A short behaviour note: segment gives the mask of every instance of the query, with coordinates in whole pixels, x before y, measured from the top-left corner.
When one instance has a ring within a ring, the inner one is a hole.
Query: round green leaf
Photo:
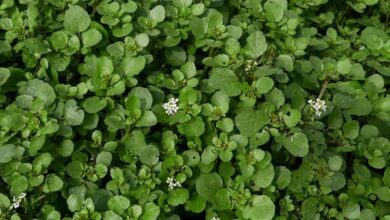
[[[287,9],[287,1],[285,0],[268,0],[264,5],[265,15],[268,21],[278,22],[283,18],[284,14],[284,13]]]
[[[70,176],[74,178],[80,178],[82,176],[84,167],[82,163],[79,161],[72,161],[66,166],[66,170],[69,175]]]
[[[81,197],[77,195],[72,194],[67,198],[67,202],[68,208],[71,212],[75,212],[81,210],[83,207],[83,202],[84,202],[82,198]]]
[[[223,183],[221,178],[217,173],[213,172],[214,173],[202,174],[200,175],[196,181],[196,190],[199,195],[203,198],[208,201],[213,201],[214,196],[218,190],[219,189],[221,188]]]
[[[145,164],[151,166],[157,164],[159,160],[159,150],[155,147],[152,145],[146,145],[140,149],[139,156],[140,161]]]
[[[95,113],[100,111],[106,107],[107,103],[106,99],[97,97],[98,96],[94,96],[86,99],[85,100],[83,103],[83,107],[86,112],[89,113]]]
[[[189,193],[187,189],[182,189],[176,189],[169,192],[167,201],[169,205],[176,206],[184,204],[188,199],[189,197]]]
[[[238,129],[242,135],[251,136],[255,134],[264,126],[270,121],[269,117],[262,112],[260,111],[256,111],[252,109],[245,109],[241,111],[240,111],[235,118],[235,124]],[[257,122],[255,123],[252,122]]]
[[[245,48],[245,55],[253,59],[256,59],[262,55],[266,51],[267,47],[266,39],[265,38],[263,32],[259,31],[255,31],[248,36],[247,40],[247,44]]]
[[[295,109],[290,109],[287,114],[283,115],[283,119],[285,124],[290,128],[292,128],[296,126],[300,120],[301,118],[301,112],[299,110]]]
[[[283,144],[288,151],[293,155],[299,157],[303,157],[307,155],[309,150],[308,140],[305,134],[301,133],[302,132],[298,132],[289,137],[285,137],[283,141]]]
[[[224,188],[220,188],[216,193],[217,196],[214,196],[213,202],[217,210],[227,210],[231,207],[232,203],[231,204],[230,194],[228,190]]]
[[[163,6],[162,5],[158,5],[156,6],[152,9],[149,11],[150,17],[154,20],[158,22],[162,22],[165,18],[165,10]]]
[[[122,215],[126,209],[130,206],[130,201],[129,199],[125,197],[120,195],[117,195],[109,199],[107,205],[109,209],[120,215]]]
[[[351,203],[342,208],[342,212],[343,216],[349,219],[358,219],[360,216],[360,208],[359,204],[353,203]]]
[[[69,8],[65,13],[64,20],[64,29],[72,33],[79,33],[84,31],[89,27],[91,20],[87,11],[86,11],[78,5],[74,5]]]
[[[12,181],[11,185],[11,189],[12,193],[18,195],[26,191],[29,185],[28,179],[24,176],[18,176]]]
[[[242,211],[243,216],[245,219],[256,220],[260,220],[258,219],[265,220],[272,220],[275,214],[275,206],[271,199],[268,196],[264,195],[254,195],[251,200],[250,205],[245,206],[243,210]]]
[[[260,77],[253,83],[253,87],[254,87],[258,95],[267,93],[272,89],[274,85],[274,81],[271,78],[267,77]]]
[[[1,193],[0,194],[0,208],[3,210],[8,209],[11,204],[10,205],[10,201],[9,198],[5,195]]]
[[[137,75],[143,70],[145,66],[146,60],[143,56],[137,56],[135,57],[131,56],[127,56],[122,60],[121,67],[122,71],[129,77]]]
[[[81,37],[84,47],[90,47],[94,46],[99,43],[102,39],[102,34],[97,30],[98,29],[92,28],[88,30],[84,32],[83,32]]]
[[[180,66],[184,64],[187,58],[187,55],[185,51],[182,47],[176,46],[174,47],[170,47],[165,49],[164,54],[165,57],[167,62],[171,65],[174,66]]]
[[[59,177],[55,174],[50,174],[46,176],[45,183],[43,187],[43,192],[47,193],[52,192],[58,191],[61,190],[64,184],[61,178]]]

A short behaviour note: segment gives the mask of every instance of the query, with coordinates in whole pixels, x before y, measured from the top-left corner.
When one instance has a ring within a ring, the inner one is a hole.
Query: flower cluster
[[[175,114],[179,109],[179,108],[178,104],[177,106],[178,100],[177,98],[170,98],[168,102],[163,104],[164,105],[162,105],[165,110],[166,114],[171,116]]]
[[[322,112],[325,112],[327,107],[325,101],[318,98],[315,101],[311,99],[311,100],[308,101],[308,102],[312,107],[313,108],[315,109],[315,113],[317,116],[321,116]]]
[[[220,220],[220,218],[218,217],[214,217],[216,216],[213,217],[209,220]]]
[[[248,72],[252,70],[253,70],[254,67],[258,65],[257,61],[255,61],[251,59],[247,60],[245,62],[245,71]]]
[[[21,203],[22,199],[26,197],[26,193],[21,193],[21,195],[17,197],[13,197],[13,203],[10,208],[11,209],[17,209],[20,205],[20,201]]]
[[[168,185],[170,189],[175,189],[173,188],[181,187],[180,181],[179,183],[175,178],[171,177],[168,177],[166,182]]]

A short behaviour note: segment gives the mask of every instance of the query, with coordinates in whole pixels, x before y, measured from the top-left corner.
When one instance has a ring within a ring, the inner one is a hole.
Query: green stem
[[[319,94],[318,99],[321,99],[324,94],[325,91],[327,87],[330,80],[328,77],[327,80],[326,78],[322,85],[322,87]]]

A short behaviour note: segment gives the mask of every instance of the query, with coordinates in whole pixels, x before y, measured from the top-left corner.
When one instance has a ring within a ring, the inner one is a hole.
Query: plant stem
[[[323,83],[322,86],[321,90],[319,94],[318,99],[321,99],[325,91],[330,80],[329,78],[326,78]]]

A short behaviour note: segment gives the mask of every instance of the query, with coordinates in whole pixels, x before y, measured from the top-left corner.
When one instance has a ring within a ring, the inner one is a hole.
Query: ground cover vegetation
[[[390,76],[390,1],[386,0],[1,0],[0,9],[0,219],[9,220],[123,220],[189,220],[193,219],[222,220],[359,219],[363,220],[390,219],[390,97],[388,88]]]

